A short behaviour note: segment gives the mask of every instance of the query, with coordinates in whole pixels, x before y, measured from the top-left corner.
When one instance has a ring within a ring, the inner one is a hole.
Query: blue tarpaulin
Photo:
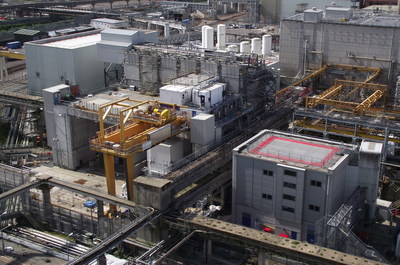
[[[83,205],[88,208],[92,208],[91,209],[95,207],[96,207],[96,202],[92,200],[89,200],[85,202],[84,201]]]

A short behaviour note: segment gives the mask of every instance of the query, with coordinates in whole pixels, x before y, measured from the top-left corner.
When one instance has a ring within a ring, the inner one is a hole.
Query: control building
[[[356,146],[287,133],[265,130],[237,147],[233,151],[233,211],[232,216],[235,223],[284,235],[293,239],[304,240],[314,243],[315,231],[315,223],[325,216],[333,215],[353,192],[359,186],[367,187],[373,193],[369,199],[371,202],[370,206],[374,207],[377,197],[377,183],[379,170],[370,170],[371,174],[363,174],[368,170],[365,165],[379,162],[381,143],[372,143],[376,146],[373,153],[377,150],[377,156],[371,155],[371,149],[366,153],[360,154],[359,162],[361,169],[357,166]]]

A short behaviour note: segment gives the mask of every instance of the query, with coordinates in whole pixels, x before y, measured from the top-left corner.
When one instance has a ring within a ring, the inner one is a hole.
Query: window
[[[296,189],[296,184],[287,182],[283,182],[283,187],[291,188],[292,189]]]
[[[319,181],[311,180],[311,184],[312,186],[321,187],[322,185],[323,184]]]
[[[315,205],[311,205],[310,203],[309,208],[309,209],[314,211],[319,212],[320,211],[320,207]]]
[[[292,213],[296,212],[295,211],[295,209],[290,207],[284,206],[282,206],[282,211],[284,211]]]
[[[296,177],[297,176],[297,172],[296,171],[288,170],[284,170],[284,174],[290,176]]]
[[[295,201],[295,196],[290,195],[286,194],[283,194],[283,199],[294,201]]]
[[[263,174],[269,176],[273,176],[273,171],[267,170],[263,170]]]
[[[272,200],[272,195],[263,193],[262,196],[263,200],[264,199]]]

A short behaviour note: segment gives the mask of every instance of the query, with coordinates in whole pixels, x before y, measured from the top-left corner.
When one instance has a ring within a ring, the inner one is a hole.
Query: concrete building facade
[[[292,77],[302,75],[308,69],[317,69],[326,64],[346,64],[382,68],[382,73],[380,77],[382,82],[388,82],[389,87],[393,86],[399,72],[400,46],[400,41],[398,37],[400,33],[400,23],[397,16],[388,15],[362,11],[353,13],[349,18],[349,9],[326,9],[323,18],[312,17],[317,10],[308,10],[301,14],[281,20],[280,58],[282,75]]]
[[[328,6],[332,6],[332,2],[336,6],[347,7],[351,7],[354,1],[346,0],[339,0],[335,1],[325,0],[260,0],[261,9],[261,13],[264,18],[265,22],[279,22],[281,19],[289,17],[294,15],[298,12],[302,12],[304,8],[310,8],[315,7],[320,9],[324,8]]]
[[[101,39],[99,31],[86,32],[25,43],[25,47],[27,71],[27,76],[29,88],[29,93],[33,95],[42,95],[42,90],[49,87],[65,83],[76,84],[79,88],[79,94],[84,95],[94,93],[104,88],[104,67],[103,63],[97,59],[96,45]]]
[[[233,172],[232,217],[234,222],[246,226],[280,234],[293,239],[304,240],[314,243],[315,229],[315,222],[327,215],[333,215],[349,195],[350,191],[346,191],[346,177],[352,169],[349,165],[355,146],[286,133],[268,130],[264,130],[252,138],[237,147],[233,151]],[[353,178],[357,179],[357,173],[355,173]]]

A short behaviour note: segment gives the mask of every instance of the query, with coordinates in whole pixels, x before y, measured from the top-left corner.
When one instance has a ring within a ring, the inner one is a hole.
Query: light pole
[[[5,248],[4,245],[4,237],[2,223],[2,216],[8,213],[5,211],[0,215],[0,227],[1,231],[2,243],[2,251],[3,253]]]
[[[67,261],[69,261],[69,242],[68,238],[69,238],[75,234],[72,232],[66,237],[67,249]]]

